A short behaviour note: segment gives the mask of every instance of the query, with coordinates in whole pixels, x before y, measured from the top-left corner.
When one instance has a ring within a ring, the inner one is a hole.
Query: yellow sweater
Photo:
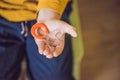
[[[63,12],[66,5],[68,1],[69,0],[0,0],[0,16],[1,16],[8,20],[8,21],[19,22],[19,21],[32,20],[36,19],[36,12],[42,8],[48,8],[52,9],[57,12],[58,12],[61,16]]]

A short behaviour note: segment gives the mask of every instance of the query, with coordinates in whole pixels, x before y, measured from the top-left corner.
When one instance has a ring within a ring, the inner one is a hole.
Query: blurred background
[[[120,0],[76,0],[75,3],[76,8],[74,9],[78,9],[75,11],[78,13],[76,18],[75,19],[77,18],[77,24],[79,24],[79,37],[82,42],[79,42],[75,43],[74,41],[78,41],[73,39],[73,45],[75,49],[76,48],[74,45],[79,45],[83,46],[82,51],[80,48],[81,48],[80,46],[78,52],[74,49],[75,53],[75,60],[77,63],[76,57],[79,58],[79,75],[77,78],[77,80],[79,76],[79,80],[120,80]],[[73,25],[76,25],[76,22],[73,22]],[[78,54],[79,56],[79,57],[77,56]],[[78,31],[78,28],[77,29]]]
[[[71,24],[75,26],[77,30],[78,34],[78,37],[73,39],[72,40],[73,49],[74,55],[74,73],[73,73],[76,79],[77,80],[120,80],[120,0],[73,0],[73,12],[72,12],[70,17],[71,21]],[[26,74],[25,65],[24,61],[23,64],[23,70],[19,80],[24,80]]]

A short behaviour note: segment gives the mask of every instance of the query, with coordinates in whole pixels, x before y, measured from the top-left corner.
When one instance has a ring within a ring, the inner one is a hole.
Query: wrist
[[[55,19],[60,19],[60,14],[59,14],[53,10],[52,9],[44,8],[42,9],[38,12],[37,22],[44,22],[48,20]]]

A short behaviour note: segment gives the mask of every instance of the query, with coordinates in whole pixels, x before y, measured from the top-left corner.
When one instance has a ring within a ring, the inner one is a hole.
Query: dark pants
[[[59,57],[51,59],[47,59],[46,57],[39,54],[38,51],[37,47],[33,38],[30,33],[30,29],[31,27],[36,21],[18,22],[10,22],[1,17],[0,18],[0,80],[17,80],[21,70],[20,68],[21,64],[22,59],[23,61],[24,56],[27,62],[27,66],[28,78],[31,80],[73,80],[72,71],[72,56],[71,45],[70,36],[68,35],[66,35],[66,39],[64,51],[63,52]],[[21,34],[22,29],[21,27],[21,23],[23,23],[25,28],[27,27],[29,32],[27,37],[24,36],[24,34]],[[64,12],[63,19],[64,20],[68,21],[68,15],[65,13]]]

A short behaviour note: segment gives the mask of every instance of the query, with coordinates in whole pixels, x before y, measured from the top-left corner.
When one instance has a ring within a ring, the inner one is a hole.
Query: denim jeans
[[[73,65],[72,53],[70,37],[69,35],[66,35],[65,43],[65,47],[61,55],[58,57],[50,59],[48,59],[44,56],[39,54],[37,47],[33,38],[31,35],[30,31],[31,27],[36,21],[34,20],[30,21],[16,22],[10,22],[5,19],[1,17],[0,18],[0,80],[17,80],[19,76],[21,69],[21,63],[24,57],[26,59],[27,65],[27,72],[29,80],[73,80],[72,71],[72,63]],[[62,19],[68,22],[68,13],[64,13]],[[27,29],[27,34],[20,31],[23,31],[23,27],[25,29]]]

